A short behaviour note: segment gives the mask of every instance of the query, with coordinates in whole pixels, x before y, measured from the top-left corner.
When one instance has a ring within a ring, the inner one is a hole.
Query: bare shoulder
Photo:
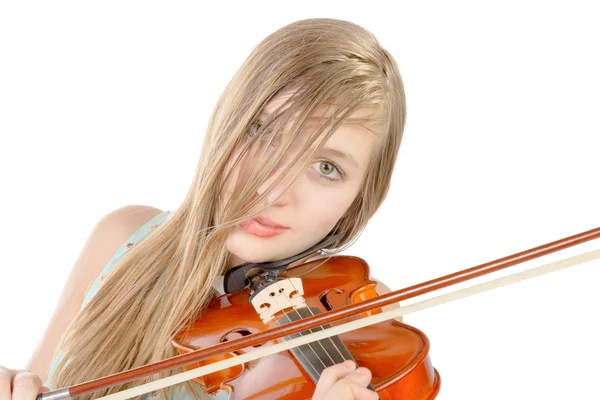
[[[79,254],[64,285],[53,315],[30,360],[26,369],[38,374],[45,382],[55,347],[71,322],[78,313],[82,305],[85,295],[98,275],[125,241],[145,223],[163,211],[153,207],[138,205],[128,205],[112,211],[101,217],[91,230],[84,245]]]
[[[117,209],[108,213],[101,218],[96,225],[95,229],[110,230],[112,234],[128,234],[126,238],[123,238],[123,242],[125,240],[141,227],[146,222],[164,211],[150,206],[140,205],[129,205]]]
[[[91,246],[88,250],[94,254],[99,262],[86,264],[85,278],[84,293],[87,291],[97,276],[125,241],[135,233],[140,227],[163,211],[153,207],[142,205],[128,205],[110,212],[102,217],[96,224],[91,233],[86,246]]]

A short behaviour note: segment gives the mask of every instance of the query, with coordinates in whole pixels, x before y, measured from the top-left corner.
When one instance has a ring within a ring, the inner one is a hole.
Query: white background
[[[301,3],[261,2],[223,4],[132,2],[18,2],[0,4],[0,163],[1,185],[0,366],[24,368],[52,313],[66,278],[96,220],[114,209],[129,204],[144,204],[170,211],[178,207],[193,176],[208,118],[221,91],[251,50],[264,37],[288,23],[308,17],[331,17],[353,21],[372,31],[399,63],[407,94],[408,120],[391,190],[385,204],[354,247],[345,252],[368,260],[374,276],[395,290],[600,226],[598,161],[600,88],[598,50],[599,16],[591,2],[389,2],[371,1],[362,3],[307,1]],[[600,330],[596,322],[600,262],[596,261],[407,316],[404,321],[424,331],[431,340],[431,359],[443,378],[440,399],[563,399],[596,398]],[[600,247],[598,240],[518,266],[510,272]]]

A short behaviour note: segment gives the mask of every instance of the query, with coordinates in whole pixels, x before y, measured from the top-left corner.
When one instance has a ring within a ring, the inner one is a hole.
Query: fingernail
[[[364,367],[360,367],[356,369],[356,372],[362,375],[367,375],[369,371],[365,368]]]
[[[345,360],[344,363],[349,368],[355,368],[355,363],[351,360]]]

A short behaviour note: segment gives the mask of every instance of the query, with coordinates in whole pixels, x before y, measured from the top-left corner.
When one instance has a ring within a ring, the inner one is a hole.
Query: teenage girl
[[[145,206],[129,205],[110,212],[97,222],[68,278],[57,307],[38,346],[24,371],[0,367],[0,399],[31,400],[40,392],[65,387],[176,356],[170,339],[192,321],[210,299],[223,293],[223,275],[227,269],[248,262],[276,261],[296,255],[320,242],[328,234],[343,233],[341,241],[321,251],[321,255],[342,252],[356,240],[387,195],[405,124],[405,95],[397,63],[370,32],[355,24],[340,20],[322,18],[297,21],[274,32],[257,45],[224,90],[210,118],[194,178],[180,207],[172,212]],[[368,388],[372,372],[348,361],[325,368],[319,379],[312,399],[377,399],[377,395]],[[225,389],[207,395],[201,385],[191,381],[142,396],[166,399],[228,398]],[[91,399],[151,381],[149,377],[81,397]],[[165,377],[182,371],[174,370],[157,375]],[[379,294],[390,290],[378,284]]]

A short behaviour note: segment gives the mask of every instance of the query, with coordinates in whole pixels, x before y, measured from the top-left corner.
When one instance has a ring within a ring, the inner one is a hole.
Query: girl
[[[325,18],[302,20],[283,27],[259,43],[224,90],[211,116],[195,176],[181,207],[171,212],[143,206],[128,206],[109,213],[97,223],[68,280],[58,308],[26,371],[1,370],[0,398],[29,399],[39,392],[64,387],[176,356],[170,339],[194,319],[209,300],[223,292],[223,274],[227,269],[248,262],[265,262],[288,258],[319,243],[327,234],[342,233],[342,239],[333,247],[321,250],[321,254],[334,254],[351,246],[386,197],[405,125],[405,101],[403,85],[396,62],[371,33],[351,22]],[[376,399],[376,394],[367,388],[371,372],[348,362],[327,367],[318,382],[313,399]],[[193,399],[207,397],[200,384],[189,382],[152,393],[151,397]],[[152,380],[147,378],[81,397],[92,399]],[[221,399],[227,398],[227,392],[211,393]],[[163,377],[180,372],[176,370],[158,375]]]

